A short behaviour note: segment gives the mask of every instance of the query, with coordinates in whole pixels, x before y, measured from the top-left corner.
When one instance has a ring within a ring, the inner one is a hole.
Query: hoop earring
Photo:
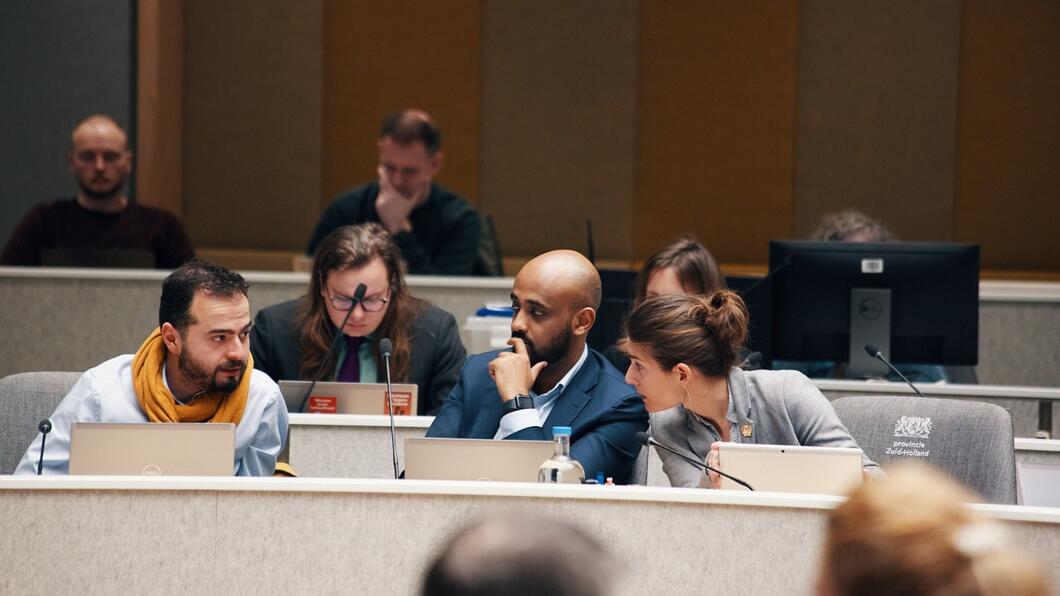
[[[685,394],[685,398],[682,398],[681,404],[687,411],[692,411],[691,405],[692,399],[689,391],[686,386],[682,386],[683,390]]]

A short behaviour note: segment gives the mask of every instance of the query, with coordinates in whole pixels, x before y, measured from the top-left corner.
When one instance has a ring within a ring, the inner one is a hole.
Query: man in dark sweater
[[[382,123],[378,145],[379,154],[378,179],[363,186],[341,193],[323,213],[308,243],[307,254],[312,255],[320,242],[337,227],[368,222],[382,223],[402,253],[409,274],[471,275],[478,253],[480,226],[478,214],[461,197],[432,182],[443,165],[440,130],[428,114],[418,110],[405,110],[389,116]]]
[[[122,191],[132,166],[132,152],[128,149],[126,132],[111,118],[104,115],[93,115],[80,122],[73,131],[71,149],[68,155],[69,168],[79,186],[75,198],[37,205],[19,223],[0,255],[1,265],[48,265],[50,260],[77,260],[76,254],[94,253],[110,262],[106,255],[116,253],[142,253],[157,268],[175,269],[195,254],[178,220],[169,212],[131,202]],[[91,264],[91,257],[83,263]]]

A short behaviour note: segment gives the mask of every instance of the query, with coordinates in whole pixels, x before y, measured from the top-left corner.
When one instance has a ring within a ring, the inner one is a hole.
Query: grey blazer
[[[727,378],[739,429],[750,427],[750,437],[741,431],[740,440],[745,443],[859,448],[828,401],[812,382],[800,372],[763,370],[749,371],[733,368]],[[657,440],[674,448],[699,461],[705,461],[715,437],[682,405],[649,415],[651,434]],[[657,449],[671,485],[677,487],[692,487],[709,486],[702,471],[668,452]],[[863,455],[863,467],[872,474],[879,473],[879,466]]]

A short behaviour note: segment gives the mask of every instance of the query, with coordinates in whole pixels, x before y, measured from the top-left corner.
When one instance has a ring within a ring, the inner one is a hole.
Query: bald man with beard
[[[174,269],[195,255],[189,240],[177,218],[166,211],[132,202],[124,192],[125,183],[132,170],[132,152],[128,149],[126,132],[109,116],[98,114],[86,118],[77,124],[71,135],[71,147],[67,157],[69,169],[78,188],[74,198],[40,204],[31,209],[17,227],[0,255],[0,265],[34,266],[56,264],[73,265],[58,254],[81,254],[85,265],[92,265],[93,258],[83,256],[90,251],[102,258],[114,253],[151,253],[155,268]]]
[[[516,276],[511,296],[514,313],[508,350],[489,352],[469,357],[459,379],[430,428],[426,436],[493,439],[550,440],[553,426],[571,426],[572,432],[571,456],[583,465],[588,479],[602,473],[620,483],[627,482],[640,447],[634,435],[647,429],[648,416],[636,391],[624,381],[623,376],[600,354],[586,346],[587,335],[594,324],[601,297],[601,282],[595,267],[579,253],[564,250],[545,253],[528,262]]]

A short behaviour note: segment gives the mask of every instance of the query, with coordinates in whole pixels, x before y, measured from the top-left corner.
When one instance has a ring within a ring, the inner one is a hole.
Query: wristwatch
[[[521,394],[503,403],[503,410],[505,414],[519,410],[534,408],[533,400],[529,395]]]

